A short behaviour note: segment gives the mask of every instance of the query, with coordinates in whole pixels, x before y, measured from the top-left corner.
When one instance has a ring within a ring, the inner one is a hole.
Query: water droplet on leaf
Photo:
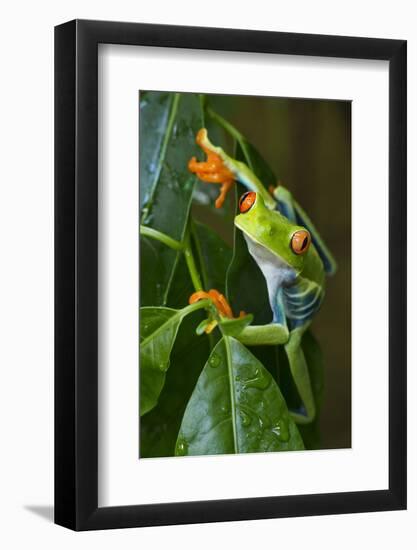
[[[280,441],[286,442],[288,441],[290,436],[289,432],[289,428],[288,423],[283,420],[281,420],[277,422],[277,424],[272,428],[272,432],[280,439]]]
[[[263,390],[267,389],[271,381],[271,377],[262,369],[256,368],[253,378],[248,378],[243,381],[245,388],[254,388],[258,389]]]
[[[209,362],[210,366],[214,368],[218,367],[220,365],[221,361],[218,355],[214,354],[210,357]]]
[[[169,365],[169,362],[166,363],[162,361],[159,364],[159,369],[162,371],[168,370],[167,369]]]
[[[187,453],[188,449],[188,445],[186,441],[185,440],[181,440],[179,441],[178,441],[176,449],[176,454],[180,456],[185,456]]]
[[[251,418],[247,413],[242,410],[240,410],[240,414],[242,425],[245,427],[249,426],[251,423]]]
[[[271,424],[269,419],[270,418],[258,416],[259,426],[262,431],[263,430],[269,428],[270,428]]]

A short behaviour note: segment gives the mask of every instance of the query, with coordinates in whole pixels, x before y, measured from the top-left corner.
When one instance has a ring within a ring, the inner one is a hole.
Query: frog
[[[231,157],[210,142],[206,128],[201,128],[195,140],[207,155],[206,161],[200,162],[194,157],[189,160],[188,169],[205,182],[221,185],[219,197],[216,201],[216,207],[221,208],[228,193],[236,181],[248,189],[240,198],[234,222],[235,227],[242,232],[249,252],[262,273],[265,280],[272,317],[271,322],[264,325],[247,325],[234,337],[247,346],[267,345],[283,347],[288,359],[289,368],[302,404],[297,410],[288,411],[297,424],[309,424],[316,418],[316,406],[308,366],[302,347],[302,338],[311,325],[323,302],[325,294],[326,276],[335,274],[337,267],[336,262],[311,220],[285,187],[280,185],[268,190],[246,164]],[[210,298],[222,317],[233,318],[233,312],[225,297],[213,288],[208,292],[194,293],[190,298],[190,303],[203,298]],[[241,312],[239,317],[244,317],[245,313]]]

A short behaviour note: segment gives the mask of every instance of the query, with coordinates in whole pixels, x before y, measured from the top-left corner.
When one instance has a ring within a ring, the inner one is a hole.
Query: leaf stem
[[[199,273],[198,272],[195,261],[192,251],[189,227],[187,227],[184,237],[184,246],[183,250],[188,269],[195,289],[197,291],[203,290],[203,289]]]
[[[212,301],[208,299],[204,299],[194,303],[187,306],[181,310],[181,316],[185,316],[199,309],[208,309],[212,307],[213,307]]]
[[[190,229],[190,240],[192,240],[197,255],[198,263],[200,267],[201,277],[204,287],[207,291],[209,286],[207,272],[205,267],[204,260],[195,224],[190,217],[189,231]],[[208,335],[210,350],[214,348],[215,343],[214,336],[211,331]]]
[[[217,122],[231,134],[231,136],[235,138],[239,142],[243,140],[244,139],[241,133],[231,124],[227,121],[210,107],[206,107],[207,112],[211,118]]]
[[[148,226],[140,225],[140,234],[147,237],[154,239],[164,244],[170,248],[177,251],[183,252],[189,272],[195,291],[203,290],[203,288],[192,250],[191,242],[190,238],[189,227],[187,227],[184,237],[183,242],[180,242],[165,234]]]
[[[179,251],[184,251],[184,245],[180,242],[165,234],[150,227],[145,226],[140,224],[140,234],[151,238],[157,240],[161,242],[170,248]]]
[[[225,347],[227,363],[229,383],[230,398],[231,404],[232,425],[235,453],[239,454],[239,448],[237,432],[236,406],[235,397],[234,376],[232,362],[232,356],[230,346],[230,341],[228,336],[223,335],[223,339]]]
[[[249,152],[244,138],[242,134],[232,125],[211,108],[207,106],[207,112],[212,119],[214,120],[228,132],[239,144],[245,157],[245,159],[250,169],[253,170],[253,168]]]
[[[255,167],[253,164],[249,144],[241,133],[230,123],[209,107],[206,108],[207,112],[211,118],[226,130],[238,144],[243,154],[246,163],[253,175],[256,180]],[[257,192],[261,195],[265,203],[270,209],[274,210],[276,206],[276,201],[271,196],[262,183],[258,180],[257,182],[253,181],[252,184]],[[247,184],[249,183],[242,180],[241,183],[247,187],[252,188]]]
[[[179,319],[181,319],[197,310],[205,308],[208,309],[212,307],[212,303],[210,299],[205,299],[189,305],[185,307],[180,310],[175,310],[171,308],[163,308],[167,310],[175,311],[175,314],[166,321],[161,325],[151,334],[142,340],[140,343],[142,347],[144,346],[157,335]],[[153,309],[150,307],[145,307],[140,310],[146,309]]]

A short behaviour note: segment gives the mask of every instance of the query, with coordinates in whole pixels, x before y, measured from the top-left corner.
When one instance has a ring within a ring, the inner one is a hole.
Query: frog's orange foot
[[[196,142],[202,149],[207,156],[206,161],[201,162],[197,161],[196,157],[192,157],[188,163],[188,168],[191,172],[196,174],[199,179],[207,183],[221,184],[220,193],[215,203],[216,208],[220,208],[223,204],[227,194],[234,182],[234,175],[225,165],[220,156],[213,150],[214,148],[208,139],[207,130],[203,128],[197,133]]]
[[[216,308],[218,312],[221,317],[225,317],[229,319],[235,319],[232,310],[225,296],[215,289],[212,289],[207,292],[203,291],[198,291],[192,294],[189,299],[189,303],[191,304],[195,303],[200,300],[205,299],[210,299]],[[208,333],[212,331],[217,324],[217,322],[213,322],[209,324],[205,330]],[[241,311],[238,318],[244,317],[246,314],[245,312]]]

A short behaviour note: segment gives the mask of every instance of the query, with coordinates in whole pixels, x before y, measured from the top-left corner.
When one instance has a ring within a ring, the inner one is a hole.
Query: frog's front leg
[[[223,149],[212,144],[208,137],[207,130],[203,128],[197,133],[196,142],[201,148],[207,156],[206,160],[201,162],[197,161],[196,157],[192,157],[188,164],[188,169],[193,173],[201,180],[207,183],[221,184],[220,194],[215,203],[216,208],[220,208],[223,204],[228,192],[232,187],[235,181],[238,181],[248,189],[260,194],[268,208],[274,209],[276,205],[275,200],[271,197],[255,174],[249,169],[247,165],[228,156]]]
[[[244,344],[253,346],[260,345],[281,345],[288,342],[289,336],[288,328],[285,320],[285,316],[282,313],[282,317],[267,325],[246,326],[241,332],[236,335],[236,338]],[[246,316],[245,312],[241,311],[239,316],[235,317],[227,300],[223,294],[214,289],[212,289],[207,292],[203,291],[194,292],[189,299],[189,303],[192,304],[202,299],[210,299],[215,307],[221,319],[229,319],[229,320],[242,318]],[[211,332],[218,324],[217,320],[207,325],[206,332]]]
[[[207,130],[201,129],[198,133],[196,139],[197,144],[203,149],[207,156],[207,160],[201,162],[197,161],[196,157],[192,157],[188,164],[188,169],[197,175],[200,180],[206,183],[221,184],[220,193],[215,203],[216,208],[220,208],[223,204],[228,192],[231,188],[235,180],[235,176],[231,170],[227,168],[217,151],[210,147],[211,145],[207,137]]]

